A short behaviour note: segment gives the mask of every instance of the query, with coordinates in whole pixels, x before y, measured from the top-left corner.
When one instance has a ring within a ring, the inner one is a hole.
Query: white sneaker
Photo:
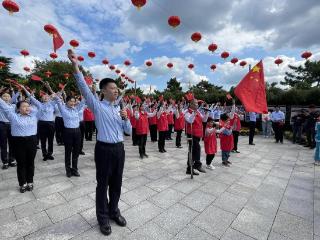
[[[211,163],[210,165],[206,165],[206,168],[212,170],[216,169],[215,168]]]

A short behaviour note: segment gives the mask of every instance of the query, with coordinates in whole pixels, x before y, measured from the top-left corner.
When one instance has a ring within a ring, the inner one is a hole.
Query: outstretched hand
[[[79,69],[77,56],[73,51],[72,49],[68,49],[68,57],[72,64],[74,69],[75,73],[79,73],[80,71]]]

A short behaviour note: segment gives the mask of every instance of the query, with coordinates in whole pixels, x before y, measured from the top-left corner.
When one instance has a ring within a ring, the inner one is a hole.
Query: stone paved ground
[[[156,240],[181,239],[212,240],[216,239],[229,240],[250,240],[254,239],[287,240],[320,239],[320,168],[313,165],[312,156],[313,152],[291,144],[275,145],[272,140],[256,137],[256,146],[247,146],[247,138],[240,138],[240,154],[231,156],[233,164],[231,168],[221,167],[219,153],[215,160],[216,170],[197,176],[192,181],[185,175],[186,153],[186,144],[183,149],[175,149],[172,143],[167,144],[167,154],[160,154],[157,150],[156,144],[148,142],[147,147],[149,158],[142,161],[138,159],[137,147],[132,147],[128,138],[126,142],[126,160],[123,187],[120,208],[129,223],[125,229],[112,225],[113,235],[105,237],[99,233],[95,216],[95,171],[93,159],[93,143],[86,143],[85,149],[86,155],[79,158],[81,178],[65,178],[63,158],[63,147],[55,147],[55,161],[42,162],[39,151],[36,162],[35,191],[22,194],[18,192],[15,168],[0,173],[0,239],[72,239],[76,240],[89,239],[139,239]]]

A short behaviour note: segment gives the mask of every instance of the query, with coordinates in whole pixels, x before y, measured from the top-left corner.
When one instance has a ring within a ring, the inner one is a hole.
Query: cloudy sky
[[[58,28],[65,42],[64,46],[58,50],[59,59],[66,59],[66,51],[69,47],[69,41],[74,38],[81,43],[76,52],[86,58],[82,65],[89,69],[96,78],[117,76],[101,63],[102,59],[106,58],[131,78],[137,81],[138,86],[146,90],[150,88],[162,90],[171,77],[176,77],[186,89],[190,83],[195,84],[203,79],[228,89],[239,82],[248,70],[229,62],[232,57],[254,64],[263,58],[265,69],[266,82],[278,82],[282,80],[288,64],[298,65],[304,63],[300,56],[303,51],[308,50],[313,52],[313,59],[320,59],[320,32],[317,27],[320,22],[320,0],[234,0],[230,1],[212,0],[149,0],[141,10],[137,10],[129,0],[35,0],[29,1],[15,0],[20,6],[20,12],[12,16],[8,15],[5,9],[0,8],[0,48],[1,54],[14,58],[13,71],[23,74],[23,66],[32,67],[33,59],[46,59],[52,51],[52,39],[43,29],[44,24],[52,24]],[[168,26],[167,20],[170,15],[178,15],[181,19],[181,25],[174,29]],[[189,38],[193,32],[201,32],[202,40],[196,44]],[[209,43],[215,43],[219,46],[215,53],[208,52]],[[18,54],[23,49],[29,50],[31,56],[24,58]],[[230,56],[225,62],[219,55],[224,51],[230,52]],[[88,59],[87,51],[93,51],[98,55],[93,59]],[[280,56],[284,62],[278,67],[273,61]],[[133,63],[128,68],[122,64],[127,58]],[[196,66],[192,71],[186,68],[191,62]],[[154,64],[149,68],[144,65],[148,59]],[[211,64],[217,64],[217,69],[213,72],[210,68]],[[168,69],[166,65],[173,62],[174,68]]]

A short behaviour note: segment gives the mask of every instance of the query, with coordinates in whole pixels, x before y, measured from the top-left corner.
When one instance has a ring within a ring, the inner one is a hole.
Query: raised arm
[[[192,124],[194,122],[195,118],[195,113],[194,112],[192,113],[186,112],[185,115],[185,120],[190,124]]]
[[[4,102],[0,97],[0,111],[2,111],[10,122],[11,121],[15,118],[16,115],[8,105],[6,102]]]

